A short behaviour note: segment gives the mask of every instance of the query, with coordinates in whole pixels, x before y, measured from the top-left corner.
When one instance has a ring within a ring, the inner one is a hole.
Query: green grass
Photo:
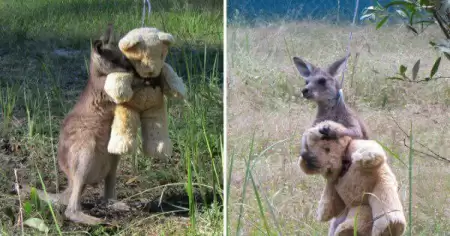
[[[48,192],[56,192],[59,186],[66,186],[66,180],[56,164],[57,139],[61,122],[76,101],[87,80],[90,41],[100,35],[108,23],[114,23],[116,32],[121,35],[134,28],[141,26],[142,0],[113,1],[71,0],[52,1],[48,0],[32,1],[17,1],[10,0],[0,2],[0,57],[0,128],[0,188],[0,205],[3,211],[0,215],[2,235],[20,235],[20,226],[15,225],[19,211],[18,196],[7,194],[14,179],[13,169],[18,169],[20,183],[28,183],[42,190],[41,179]],[[222,99],[223,63],[222,43],[223,39],[223,3],[219,1],[152,1],[152,16],[145,24],[172,33],[176,39],[176,43],[170,52],[167,60],[184,80],[188,89],[187,102],[169,100],[169,126],[171,138],[174,143],[174,156],[168,161],[155,160],[144,157],[139,150],[136,155],[122,157],[118,174],[118,198],[136,202],[140,199],[157,200],[162,194],[167,197],[178,195],[186,196],[188,216],[155,213],[135,212],[114,218],[114,226],[88,227],[61,221],[60,209],[55,209],[54,214],[47,214],[49,209],[32,209],[29,217],[42,219],[49,228],[49,234],[58,234],[57,221],[63,234],[71,231],[93,235],[115,234],[128,235],[133,234],[164,235],[220,235],[223,227],[222,212],[222,194],[223,188],[222,173],[223,105]],[[87,188],[83,198],[92,201],[101,197],[102,184],[97,188]],[[38,234],[37,230],[25,226],[25,234]],[[29,198],[22,198],[23,203],[29,202]]]
[[[449,96],[450,88],[448,80],[437,80],[421,84],[386,80],[386,77],[396,74],[400,64],[411,65],[421,58],[421,67],[431,69],[437,55],[428,45],[428,41],[441,32],[432,28],[426,33],[417,37],[407,32],[405,28],[398,25],[392,25],[375,31],[375,26],[359,26],[354,28],[318,21],[287,22],[279,21],[266,24],[245,25],[239,22],[228,24],[228,61],[229,69],[227,113],[228,124],[227,151],[230,155],[228,189],[228,231],[242,235],[278,235],[280,230],[283,235],[327,235],[328,224],[316,221],[316,210],[324,182],[320,176],[306,176],[300,169],[297,163],[300,150],[301,135],[314,119],[316,111],[315,105],[295,96],[304,84],[292,62],[292,56],[300,56],[318,66],[324,67],[346,54],[348,43],[348,33],[353,30],[353,39],[350,46],[352,54],[345,77],[344,91],[346,102],[357,111],[370,129],[370,137],[383,145],[390,157],[389,163],[399,182],[399,193],[408,223],[406,234],[415,235],[445,235],[450,232],[448,195],[450,191],[450,169],[447,162],[440,161],[411,150],[406,145],[422,150],[417,144],[422,143],[435,152],[445,156],[450,152],[450,139],[448,116],[450,103]],[[449,62],[442,59],[440,73],[445,77],[449,67]],[[408,131],[411,124],[415,127],[409,135],[400,129]],[[429,70],[423,69],[418,76],[426,76]]]

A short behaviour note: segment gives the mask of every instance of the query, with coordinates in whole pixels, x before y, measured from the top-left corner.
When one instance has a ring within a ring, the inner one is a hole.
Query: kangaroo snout
[[[301,90],[302,96],[307,99],[311,99],[312,98],[312,94],[310,90],[307,88],[305,88]]]
[[[305,87],[302,91],[303,96],[306,96],[304,95],[308,94],[309,90],[306,88]]]

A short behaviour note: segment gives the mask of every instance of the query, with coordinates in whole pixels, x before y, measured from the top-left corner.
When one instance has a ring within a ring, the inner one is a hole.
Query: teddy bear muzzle
[[[315,156],[310,152],[303,152],[301,155],[301,156],[305,163],[305,167],[309,170],[312,171],[316,171],[320,169],[320,165],[318,161],[316,156]]]

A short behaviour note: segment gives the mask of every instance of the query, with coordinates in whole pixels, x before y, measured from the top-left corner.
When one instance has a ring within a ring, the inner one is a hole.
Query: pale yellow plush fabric
[[[131,99],[133,95],[133,91],[131,87],[131,82],[135,79],[133,73],[121,72],[116,72],[107,75],[105,82],[104,89],[107,94],[112,98],[114,102],[118,104],[126,102]]]
[[[130,134],[135,131],[136,123],[140,122],[142,133],[143,150],[145,155],[159,158],[170,157],[172,153],[172,144],[169,137],[168,131],[167,110],[164,95],[183,99],[186,95],[186,89],[182,79],[176,73],[170,65],[164,62],[167,55],[169,46],[174,42],[173,36],[154,28],[139,28],[131,31],[119,41],[119,47],[126,57],[129,58],[141,78],[132,76],[132,74],[120,73],[112,73],[107,76],[105,87],[105,91],[118,104],[116,114],[114,118],[108,152],[116,154],[122,154],[134,152],[136,147],[135,142],[136,133]],[[154,88],[150,86],[134,90],[132,90],[132,83],[137,80],[158,78],[159,74],[162,81],[164,90],[162,92],[159,86]],[[133,118],[137,116],[139,120]]]
[[[174,41],[173,37],[170,34],[162,32],[155,28],[149,28],[145,27],[141,28],[133,29],[122,38],[119,42],[119,47],[126,57],[130,59],[133,65],[140,76],[146,78],[157,77],[161,71],[168,52],[168,48]]]
[[[383,149],[375,140],[352,140],[348,137],[344,137],[337,140],[324,140],[319,131],[321,127],[330,127],[330,129],[343,129],[343,126],[332,121],[325,121],[306,131],[308,149],[311,153],[308,158],[301,158],[301,168],[308,174],[321,174],[326,180],[326,186],[319,201],[318,220],[327,221],[342,214],[348,214],[342,224],[330,227],[330,235],[337,235],[343,230],[347,230],[353,224],[354,219],[348,212],[356,211],[361,206],[370,208],[373,216],[363,225],[370,225],[371,234],[363,229],[357,229],[364,235],[372,235],[377,236],[389,232],[393,235],[400,235],[405,231],[406,221],[402,205],[398,193],[398,184],[395,176],[387,162],[387,156]],[[351,158],[351,164],[345,174],[341,176],[342,166],[342,160],[344,156]]]
[[[137,146],[137,136],[138,128],[140,124],[140,120],[139,113],[136,112],[123,106],[117,106],[114,112],[115,117],[113,120],[110,139],[108,145],[108,153],[120,154],[134,152]],[[126,120],[128,122],[122,122]]]

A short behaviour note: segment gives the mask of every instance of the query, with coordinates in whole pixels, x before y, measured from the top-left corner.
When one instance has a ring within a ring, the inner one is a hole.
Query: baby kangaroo
[[[89,78],[83,92],[74,107],[64,119],[60,132],[58,148],[58,160],[60,168],[66,175],[68,179],[68,186],[65,191],[60,194],[48,194],[50,201],[66,205],[65,216],[72,221],[85,224],[99,224],[102,220],[86,214],[82,212],[80,201],[85,186],[95,184],[104,181],[105,185],[104,192],[105,200],[116,199],[116,171],[119,161],[119,156],[108,153],[107,147],[110,136],[115,104],[103,89],[106,77],[110,72],[127,72],[134,71],[132,66],[120,51],[113,39],[112,26],[110,26],[104,35],[98,40],[94,40],[91,50]],[[47,200],[42,191],[37,191],[41,198]],[[24,186],[25,192],[29,191],[29,187]]]
[[[327,127],[320,130],[327,138],[334,139],[345,136],[349,136],[354,139],[368,139],[368,135],[366,127],[359,117],[345,103],[342,96],[339,92],[341,85],[337,78],[341,74],[348,56],[346,56],[331,64],[328,68],[324,69],[319,68],[304,60],[298,57],[294,57],[293,60],[300,74],[305,80],[305,86],[301,91],[304,98],[316,102],[318,106],[318,110],[313,125],[326,120],[331,120],[343,125],[347,128],[342,131],[336,131]],[[304,139],[302,137],[302,154],[306,154]]]

